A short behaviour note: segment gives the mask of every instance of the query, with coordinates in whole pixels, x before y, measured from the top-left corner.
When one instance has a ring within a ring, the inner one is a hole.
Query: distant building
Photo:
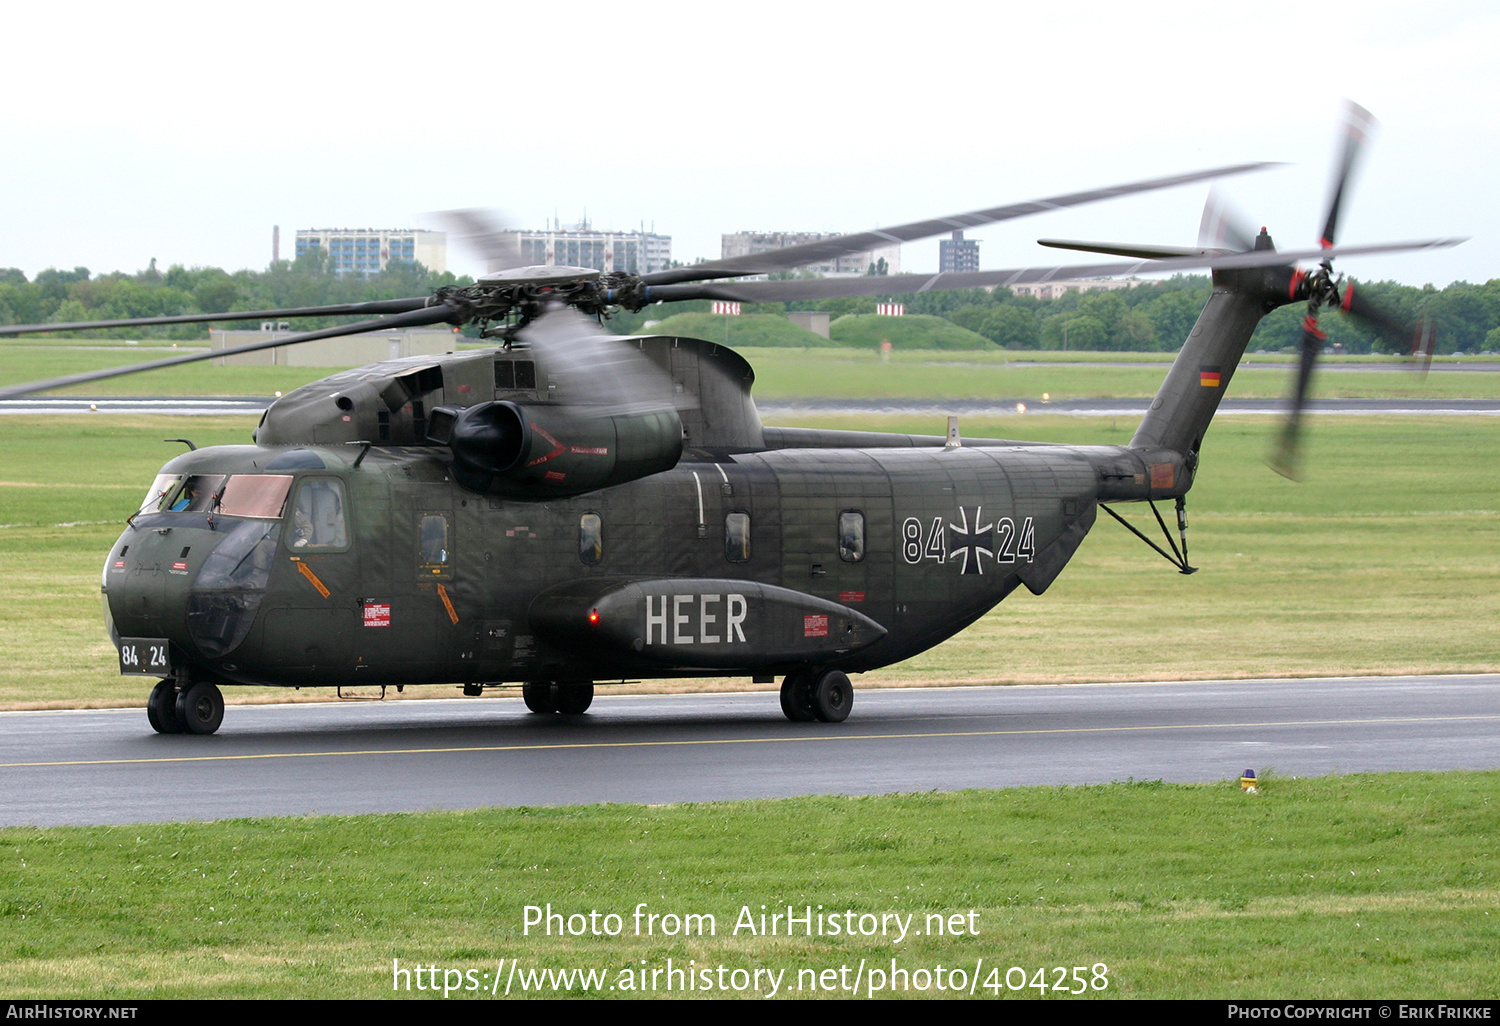
[[[1125,289],[1138,285],[1152,283],[1141,279],[1108,279],[1066,280],[1059,279],[1043,282],[1011,285],[1007,287],[1017,296],[1034,296],[1040,298],[1055,299],[1069,291],[1085,292],[1095,290],[1104,290],[1111,291]]]
[[[757,254],[836,237],[837,233],[789,232],[741,232],[721,235],[721,260]],[[883,259],[886,263],[886,274],[900,274],[900,245],[896,244],[851,254],[829,262],[805,265],[797,269],[829,277],[861,276],[867,274],[872,265],[877,265]]]
[[[505,232],[519,248],[521,263],[527,266],[544,265],[592,268],[608,274],[616,271],[643,274],[667,269],[671,260],[671,237],[642,231],[596,231],[585,225],[538,231]]]
[[[327,253],[329,268],[339,274],[375,274],[381,272],[392,262],[420,263],[429,270],[440,273],[446,271],[446,233],[414,230],[336,229],[312,229],[296,231],[295,254],[298,258],[309,252]]]
[[[962,230],[954,230],[950,240],[940,240],[940,273],[978,271],[980,267],[979,256],[979,242],[975,240],[966,240]]]

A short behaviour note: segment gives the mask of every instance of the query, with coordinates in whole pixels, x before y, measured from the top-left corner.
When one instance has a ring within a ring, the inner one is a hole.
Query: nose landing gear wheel
[[[800,671],[789,675],[784,679],[780,692],[781,707],[787,718],[794,722],[812,722],[817,719],[812,696],[815,679],[811,673],[806,671]]]
[[[523,682],[522,694],[524,703],[531,712],[542,714],[557,712],[554,684],[549,681]]]
[[[178,692],[174,682],[162,679],[152,690],[148,699],[147,709],[148,721],[156,733],[169,734],[181,733],[185,728],[185,724],[178,719],[176,711]]]
[[[180,729],[193,734],[206,735],[213,734],[220,726],[224,713],[224,704],[221,692],[213,683],[199,682],[179,692],[176,705],[176,718],[183,725]]]

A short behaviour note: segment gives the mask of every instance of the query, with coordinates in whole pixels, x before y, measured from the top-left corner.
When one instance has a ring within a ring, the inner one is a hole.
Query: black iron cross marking
[[[983,574],[981,555],[993,558],[993,523],[980,527],[979,523],[982,507],[974,507],[972,527],[967,508],[959,507],[963,526],[948,524],[952,537],[949,549],[949,559],[960,558],[962,562],[961,574]]]

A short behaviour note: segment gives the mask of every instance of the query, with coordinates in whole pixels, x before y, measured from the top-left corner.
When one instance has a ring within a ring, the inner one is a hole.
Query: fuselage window
[[[730,512],[725,517],[725,547],[726,557],[730,562],[741,563],[749,562],[751,555],[750,514],[743,512]]]
[[[597,565],[602,559],[603,550],[602,527],[602,519],[598,513],[585,513],[580,517],[579,540],[579,555],[583,564],[590,566]]]
[[[858,562],[862,560],[865,552],[865,522],[863,514],[857,511],[845,511],[839,514],[838,526],[839,536],[839,553],[842,560],[848,562]]]
[[[439,574],[446,570],[449,558],[448,518],[441,514],[426,514],[421,517],[420,523],[421,569],[426,573]]]
[[[334,549],[346,547],[348,542],[342,482],[332,478],[310,478],[302,482],[293,514],[293,528],[291,534],[291,547],[298,549]]]

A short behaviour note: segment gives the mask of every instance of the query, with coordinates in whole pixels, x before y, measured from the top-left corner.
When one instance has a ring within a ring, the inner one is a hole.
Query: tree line
[[[144,272],[93,274],[86,268],[44,270],[31,279],[15,268],[0,269],[0,324],[103,320],[340,304],[420,295],[444,286],[468,286],[473,279],[430,271],[418,263],[394,263],[371,277],[331,273],[322,254],[308,253],[294,261],[278,261],[262,271],[172,267],[162,272],[153,260]],[[1005,289],[975,289],[886,297],[842,298],[795,306],[837,315],[875,313],[877,301],[903,302],[908,313],[940,316],[1005,348],[1099,351],[1174,351],[1182,345],[1211,291],[1206,275],[1181,275],[1123,289],[1065,293],[1054,300],[1015,295]],[[1408,286],[1389,281],[1358,284],[1362,294],[1399,319],[1414,323],[1425,316],[1437,327],[1437,353],[1500,351],[1500,278],[1478,285],[1458,281],[1444,288]],[[1329,341],[1352,353],[1407,352],[1410,339],[1386,338],[1334,311],[1319,319]],[[1304,304],[1291,304],[1263,319],[1249,349],[1277,350],[1299,346]],[[707,300],[614,314],[609,330],[628,334],[672,313],[708,310]],[[201,324],[108,330],[108,336],[137,338],[202,339]],[[787,304],[744,304],[745,313],[785,313]],[[341,322],[336,318],[299,321],[309,330]]]

